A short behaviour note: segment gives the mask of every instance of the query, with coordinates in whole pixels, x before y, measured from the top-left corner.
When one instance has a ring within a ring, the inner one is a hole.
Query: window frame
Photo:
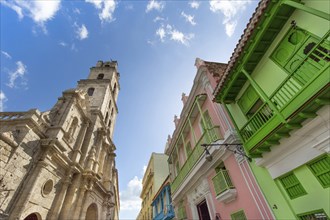
[[[245,214],[244,209],[240,209],[242,210],[239,210],[230,214],[231,218],[231,220],[237,220],[235,219],[240,220],[247,220],[247,218]],[[238,218],[242,216],[243,214],[244,218]],[[236,215],[240,215],[241,216],[234,216]]]
[[[328,154],[324,154],[320,156],[311,161],[307,164],[307,166],[312,173],[324,189],[325,188],[329,188],[330,186],[330,179],[327,184],[328,185],[324,185],[322,181],[319,177],[320,176],[324,174],[329,173],[330,176],[330,167],[329,162],[330,164],[330,156]],[[323,160],[325,159],[326,160],[325,164],[329,166],[329,167],[326,168],[329,168],[324,171],[320,171],[322,172],[318,174],[315,173],[313,168],[310,166],[313,164],[315,164]],[[327,163],[328,161],[328,165]]]
[[[286,174],[279,177],[278,178],[279,181],[289,197],[292,200],[302,196],[307,195],[307,193],[305,189],[302,184],[301,184],[299,180],[294,173],[295,172],[290,172]],[[293,184],[289,184],[291,185],[287,186],[283,183],[283,180],[291,175],[296,182]],[[301,191],[302,191],[301,194],[296,195],[292,195],[291,191],[287,190],[290,189],[295,186],[299,186]]]

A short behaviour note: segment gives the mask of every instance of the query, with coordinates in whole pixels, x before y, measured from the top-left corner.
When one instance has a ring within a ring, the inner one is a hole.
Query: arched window
[[[108,108],[112,107],[111,106],[111,101],[110,99]]]
[[[104,74],[98,74],[97,79],[103,79],[104,78]]]
[[[110,129],[111,125],[111,120],[109,120],[108,126]]]
[[[111,119],[113,115],[113,109],[112,107],[111,114]]]
[[[85,219],[96,220],[98,219],[98,208],[96,204],[94,203],[92,204],[87,208],[86,215]]]
[[[95,88],[89,88],[87,92],[89,96],[92,96],[94,92]]]
[[[24,220],[40,220],[41,218],[40,214],[38,213],[31,213],[31,214],[24,218]]]

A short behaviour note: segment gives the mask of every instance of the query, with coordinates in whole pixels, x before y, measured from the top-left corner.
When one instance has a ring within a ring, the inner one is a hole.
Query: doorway
[[[203,200],[202,202],[197,205],[198,212],[199,218],[201,220],[211,220],[209,213],[208,208],[206,201],[207,200]]]

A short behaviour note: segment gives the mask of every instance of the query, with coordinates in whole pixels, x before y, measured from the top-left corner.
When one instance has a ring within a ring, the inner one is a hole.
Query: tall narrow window
[[[116,92],[117,86],[115,82],[113,89],[113,94],[117,93]]]
[[[280,181],[287,192],[290,198],[293,199],[304,195],[307,194],[305,190],[297,178],[294,174],[295,173],[291,173],[279,178]]]
[[[209,134],[206,134],[206,138],[211,140],[208,140],[208,142],[210,142],[214,141],[218,139],[215,129],[213,129],[213,125],[212,120],[207,110],[203,114],[203,118],[200,123],[202,127],[202,131],[203,133],[207,132]],[[203,120],[204,118],[204,122]]]
[[[189,141],[186,145],[187,159],[189,157],[192,151],[191,143]]]
[[[106,113],[105,122],[107,122],[109,114],[108,116],[108,112]]]
[[[97,79],[103,79],[104,78],[104,74],[98,74]]]
[[[89,88],[87,92],[88,95],[91,96],[92,96],[95,90],[95,88]]]
[[[319,158],[317,160],[313,161],[308,165],[310,169],[314,175],[318,180],[323,187],[325,188],[330,187],[330,156],[328,155],[326,155]]]

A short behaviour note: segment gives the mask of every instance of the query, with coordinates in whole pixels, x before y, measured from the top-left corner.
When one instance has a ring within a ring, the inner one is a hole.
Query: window
[[[207,110],[203,114],[203,118],[200,123],[202,127],[202,131],[203,133],[206,132],[209,134],[205,136],[207,137],[205,138],[209,139],[211,139],[207,141],[210,142],[214,141],[218,139],[217,136],[216,132],[213,128],[213,125],[212,120]],[[203,120],[204,118],[204,122]]]
[[[225,191],[231,189],[235,188],[233,184],[229,175],[229,172],[227,171],[225,166],[224,163],[222,163],[215,168],[216,174],[212,179],[216,195],[219,195]]]
[[[311,75],[315,70],[315,66],[319,65],[324,66],[330,59],[329,46],[326,39],[324,43],[319,44],[320,38],[305,30],[299,27],[290,29],[278,45],[270,57],[273,61],[289,73],[293,72],[300,66],[304,66],[308,71]],[[296,79],[298,79],[304,76],[301,74],[297,73]]]
[[[108,116],[108,112],[106,113],[105,122],[107,122],[109,114]]]
[[[104,78],[104,74],[98,74],[97,79],[103,79]]]
[[[189,157],[192,151],[191,143],[189,141],[186,145],[187,159]]]
[[[231,214],[231,219],[234,220],[247,220],[246,216],[245,215],[244,210],[241,210],[237,212]]]
[[[320,158],[308,164],[309,167],[312,172],[324,188],[330,187],[330,157],[329,155],[325,155]]]
[[[325,210],[314,210],[316,211],[312,211],[307,213],[299,214],[298,217],[299,219],[304,220],[325,220],[329,219],[329,218],[324,211]]]
[[[116,90],[117,86],[115,82],[113,89],[113,94],[117,93],[116,92]]]
[[[180,170],[179,161],[176,161],[175,165],[176,163],[175,167],[176,171],[175,169],[176,173],[175,171],[177,177],[177,175],[178,175]]]
[[[242,111],[248,118],[252,117],[254,113],[256,113],[263,103],[259,96],[253,87],[250,85],[245,91],[244,93],[238,101],[237,103]]]
[[[89,88],[87,92],[88,95],[91,96],[93,95],[95,88]]]
[[[291,199],[293,199],[304,195],[307,194],[305,190],[297,178],[294,174],[295,173],[291,173],[279,178],[279,179]]]
[[[50,180],[47,180],[44,184],[42,188],[42,194],[45,196],[50,194],[52,190],[54,185],[53,186],[53,181],[49,179]]]

